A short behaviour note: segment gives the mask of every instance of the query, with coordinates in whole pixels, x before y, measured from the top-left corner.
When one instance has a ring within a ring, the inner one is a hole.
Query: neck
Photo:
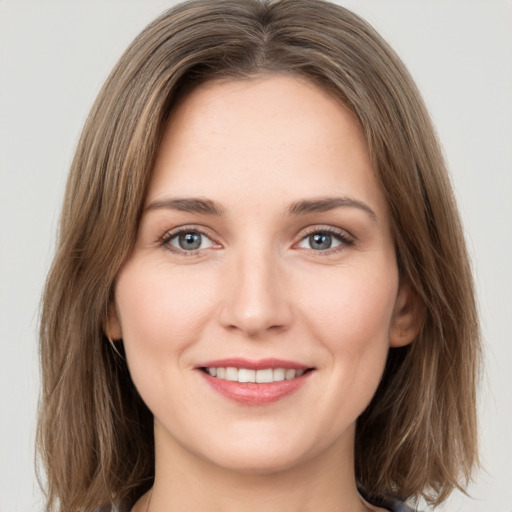
[[[350,437],[341,439],[333,446],[329,446],[321,453],[308,457],[291,467],[277,468],[270,470],[226,469],[191,453],[175,441],[163,435],[156,426],[155,431],[156,461],[155,480],[150,503],[150,512],[202,512],[206,510],[222,512],[260,512],[264,510],[270,512],[300,511],[305,512],[362,512],[368,510],[359,497],[355,482],[353,452],[353,431]],[[132,512],[143,512],[148,509],[149,494],[139,501]]]

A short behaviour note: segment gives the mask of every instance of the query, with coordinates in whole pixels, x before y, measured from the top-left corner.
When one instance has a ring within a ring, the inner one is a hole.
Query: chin
[[[223,439],[216,439],[208,448],[195,446],[201,450],[195,453],[205,460],[217,467],[239,474],[259,476],[276,474],[299,468],[305,464],[310,464],[313,459],[328,448],[332,448],[339,444],[339,439],[331,439],[327,436],[321,439],[311,433],[296,431],[294,435],[289,432],[264,432],[260,429],[254,433],[247,432],[241,436],[227,436]]]
[[[255,450],[245,450],[241,451],[226,453],[224,457],[220,455],[214,459],[209,459],[213,464],[225,470],[244,475],[264,476],[284,472],[301,465],[306,461],[306,457],[302,454],[293,453],[282,451],[273,451],[269,450],[256,452]]]

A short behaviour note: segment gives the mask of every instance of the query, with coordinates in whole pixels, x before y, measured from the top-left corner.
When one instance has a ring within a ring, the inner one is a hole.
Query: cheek
[[[383,278],[371,273],[365,274],[348,272],[337,282],[326,283],[323,293],[319,293],[317,287],[303,303],[303,317],[308,319],[309,323],[308,327],[327,355],[325,363],[331,377],[328,381],[317,403],[318,410],[325,411],[334,430],[349,420],[354,421],[365,409],[373,397],[381,379],[389,349],[389,327],[393,312],[397,289],[398,277],[394,278],[388,270],[388,275]]]
[[[185,411],[189,405],[182,392],[169,393],[169,389],[180,389],[184,384],[182,380],[183,370],[190,368],[190,358],[186,357],[187,349],[199,339],[206,323],[212,303],[212,284],[196,273],[177,271],[164,262],[149,262],[140,257],[126,263],[116,280],[115,295],[116,310],[121,327],[127,363],[132,380],[144,402],[157,418],[170,412],[178,410]]]
[[[116,309],[121,326],[123,339],[130,371],[134,380],[147,378],[150,373],[152,379],[158,378],[158,373],[169,372],[168,364],[170,360],[178,365],[182,364],[181,354],[197,339],[208,319],[208,312],[213,305],[211,287],[200,275],[184,272],[176,272],[164,264],[148,265],[138,260],[127,263],[118,276],[115,289]],[[146,371],[151,366],[151,372]]]
[[[326,401],[331,399],[352,408],[355,416],[362,412],[371,399],[380,381],[389,349],[389,330],[394,308],[398,284],[398,274],[393,271],[394,266],[387,267],[387,272],[378,272],[379,265],[369,271],[362,271],[347,267],[341,270],[335,278],[326,279],[323,284],[317,281],[317,286],[309,286],[310,294],[304,297],[301,307],[303,318],[307,319],[309,329],[319,341],[328,355],[327,364],[331,369],[333,378],[325,394]],[[350,404],[346,400],[347,395],[355,399]]]
[[[363,272],[348,268],[344,268],[338,273],[329,275],[322,281],[316,276],[315,282],[305,283],[308,293],[298,291],[297,294],[301,296],[301,310],[304,317],[309,319],[312,327],[322,331],[327,338],[345,345],[353,343],[363,346],[374,338],[387,338],[392,317],[398,288],[398,277],[393,270],[388,267],[386,272]]]

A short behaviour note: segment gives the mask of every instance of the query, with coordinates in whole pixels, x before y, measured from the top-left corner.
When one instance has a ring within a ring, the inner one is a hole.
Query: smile
[[[231,367],[207,367],[202,369],[211,376],[216,378],[234,382],[247,383],[269,383],[276,382],[298,378],[304,374],[305,370],[301,369],[279,368],[252,369]]]
[[[296,392],[308,382],[315,369],[296,362],[274,359],[267,359],[252,361],[241,358],[226,359],[206,362],[196,366],[207,383],[215,392],[232,401],[249,406],[262,406],[279,400]]]

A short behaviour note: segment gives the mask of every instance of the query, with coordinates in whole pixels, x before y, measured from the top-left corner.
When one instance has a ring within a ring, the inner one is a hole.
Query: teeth
[[[290,380],[296,377],[296,371],[293,369],[287,369],[285,373],[285,378],[286,380]]]
[[[304,374],[304,370],[287,369],[281,368],[256,370],[243,368],[229,367],[209,367],[205,369],[209,375],[230,381],[237,381],[243,383],[268,383],[286,380],[290,380],[301,376]]]
[[[273,370],[273,380],[276,381],[281,381],[285,380],[285,369],[283,368],[277,368]]]
[[[227,367],[225,371],[225,379],[231,381],[238,381],[238,369],[233,367]]]
[[[238,381],[241,382],[256,382],[256,371],[254,370],[242,368],[238,370]]]
[[[271,369],[262,369],[256,371],[256,382],[260,383],[264,383],[273,382],[273,370]]]

